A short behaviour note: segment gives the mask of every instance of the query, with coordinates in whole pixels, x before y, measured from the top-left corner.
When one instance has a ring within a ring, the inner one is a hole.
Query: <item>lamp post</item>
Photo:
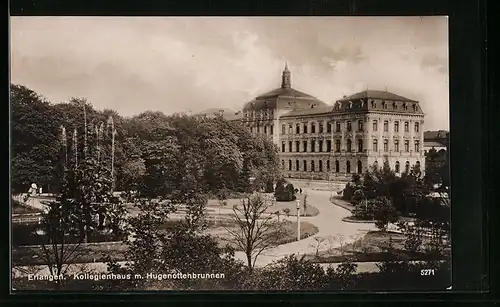
[[[296,201],[297,217],[297,241],[300,241],[300,201],[298,198]]]

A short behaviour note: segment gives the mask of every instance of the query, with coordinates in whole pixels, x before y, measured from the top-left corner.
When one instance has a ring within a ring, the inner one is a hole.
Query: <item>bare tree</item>
[[[71,242],[71,237],[75,238],[78,232],[75,221],[74,212],[71,202],[63,201],[50,202],[50,208],[47,212],[43,214],[42,227],[39,231],[45,240],[41,245],[37,252],[48,268],[50,275],[58,277],[55,281],[55,287],[59,289],[62,285],[63,279],[60,277],[66,274],[69,268],[83,253],[81,246],[82,240],[80,239],[76,242]]]
[[[325,242],[326,238],[324,237],[314,237],[316,244],[311,244],[310,246],[314,248],[315,248],[315,255],[318,259],[319,255],[319,251],[324,242]]]
[[[277,245],[280,239],[284,235],[284,231],[282,224],[273,219],[271,214],[266,213],[270,205],[260,194],[255,194],[242,199],[242,206],[234,206],[231,217],[236,223],[237,229],[225,228],[232,240],[239,248],[245,252],[247,260],[247,265],[249,269],[253,269],[257,259],[263,252]]]

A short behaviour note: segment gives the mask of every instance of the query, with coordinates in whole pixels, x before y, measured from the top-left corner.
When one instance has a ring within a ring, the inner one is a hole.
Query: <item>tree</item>
[[[78,235],[78,217],[72,202],[65,199],[61,199],[57,201],[50,202],[48,211],[42,213],[41,233],[45,238],[41,246],[41,251],[37,251],[42,260],[43,259],[48,268],[51,276],[58,277],[54,284],[57,290],[63,286],[64,278],[59,278],[65,275],[72,263],[76,262],[82,254],[80,246],[81,240],[75,241],[71,239]]]
[[[252,270],[258,257],[266,250],[277,245],[278,240],[283,236],[284,232],[281,224],[272,219],[271,215],[266,213],[270,205],[260,194],[254,194],[242,199],[241,207],[233,207],[233,211],[231,218],[236,222],[237,230],[226,228],[232,240],[240,249],[244,251],[247,258],[247,267]]]
[[[53,111],[50,102],[33,91],[21,85],[17,85],[11,84],[10,92],[11,108],[11,151],[12,155],[11,159],[12,175],[11,180],[12,188],[14,193],[26,192],[33,181],[46,190],[53,186],[55,175],[53,165],[58,162],[59,143],[58,140],[59,128],[62,122]]]
[[[374,212],[376,221],[376,227],[385,232],[389,223],[393,223],[397,221],[399,215],[389,199],[385,197],[378,197],[369,201],[374,208]]]

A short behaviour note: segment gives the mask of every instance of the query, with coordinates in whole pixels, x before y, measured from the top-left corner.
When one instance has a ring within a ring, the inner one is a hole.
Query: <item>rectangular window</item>
[[[399,132],[399,121],[395,121],[394,124],[394,132]]]
[[[335,152],[340,152],[340,140],[336,140],[335,143]]]
[[[267,126],[264,126],[264,134],[267,134]]]
[[[284,171],[285,167],[285,161],[284,160],[280,161],[282,162],[282,168]]]
[[[340,122],[336,122],[336,132],[340,132],[341,130],[341,126]]]
[[[417,134],[419,131],[419,123],[417,123],[419,122],[415,123],[415,128],[414,129]]]
[[[299,160],[296,160],[296,171],[299,171]]]
[[[305,160],[303,160],[303,171],[307,171],[307,161]]]
[[[311,161],[311,171],[314,172],[315,170],[315,162],[313,161]]]
[[[415,143],[415,152],[419,152],[420,150],[420,144],[419,140],[416,140]]]
[[[323,169],[322,160],[319,160],[319,172],[323,172]]]
[[[326,152],[327,150],[327,152],[331,152],[332,147],[330,146],[332,145],[331,140],[327,140],[326,144],[327,148]]]
[[[300,134],[300,125],[297,124],[296,127],[296,134]]]
[[[388,125],[388,121],[384,121],[384,132],[388,132],[388,128],[389,130]]]
[[[282,142],[282,152],[285,152],[285,142]]]
[[[351,121],[347,121],[347,131],[352,131]]]
[[[331,170],[330,169],[330,160],[327,160],[326,162],[327,166],[325,167],[327,167],[327,171]]]
[[[388,152],[389,150],[388,140],[386,138],[384,141],[384,152]]]
[[[410,123],[406,122],[404,124],[404,130],[405,132],[409,132],[409,124]]]
[[[293,134],[293,129],[292,125],[289,125],[289,134]]]
[[[378,129],[378,124],[377,120],[373,120],[373,131],[377,131]]]
[[[311,152],[315,152],[315,147],[316,143],[313,139],[311,142]]]
[[[321,140],[318,141],[319,148],[319,152],[323,152],[323,141]]]
[[[289,166],[288,164],[288,168],[291,172],[292,168],[292,162],[290,159],[288,162]]]
[[[286,134],[286,126],[284,125],[282,125],[282,133],[281,131],[282,135]]]
[[[319,131],[317,132],[322,133],[323,133],[323,123],[320,122],[319,125]]]
[[[404,147],[405,145],[405,152],[409,152],[409,140],[405,140]]]
[[[331,127],[332,129],[331,123],[328,123],[327,126],[327,133],[331,133],[331,129],[332,131]]]
[[[394,142],[394,150],[397,152],[399,152],[399,142],[400,141],[396,140]]]
[[[358,139],[357,142],[358,148],[358,152],[363,152],[363,141],[362,139]]]
[[[307,152],[307,141],[303,141],[303,152]]]
[[[289,147],[289,152],[292,152],[292,141],[289,141],[288,145]]]
[[[372,147],[373,151],[378,151],[378,142],[375,138],[373,141],[373,149]]]
[[[295,143],[295,148],[296,150],[294,151],[299,152],[300,143],[301,142],[297,141]]]
[[[270,134],[273,135],[274,134],[273,131],[273,125],[271,125],[270,128]]]
[[[358,131],[363,131],[364,126],[363,128],[363,122],[362,120],[358,120]]]
[[[316,133],[316,127],[315,123],[312,123],[311,126],[311,133]]]
[[[307,123],[303,125],[303,129],[304,133],[308,134],[306,133],[308,133]]]

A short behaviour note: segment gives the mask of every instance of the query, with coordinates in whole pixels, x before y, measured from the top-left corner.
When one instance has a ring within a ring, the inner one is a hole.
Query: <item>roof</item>
[[[252,101],[248,102],[244,105],[243,110],[259,110],[265,108],[273,108],[273,109],[277,107],[277,98],[283,97],[306,98],[315,101],[320,104],[324,104],[315,97],[292,88],[284,88],[280,87],[265,93],[258,96]]]
[[[222,108],[221,109],[215,108],[210,108],[195,114],[193,115],[198,116],[216,116],[220,115],[220,112],[222,112],[222,117],[227,120],[231,120],[237,117],[239,117],[238,116],[240,112],[236,112],[230,109]]]
[[[321,106],[319,107],[309,108],[303,109],[299,109],[293,110],[281,116],[282,118],[285,117],[301,116],[308,115],[314,115],[325,114],[329,113],[333,111],[333,106]]]
[[[425,131],[424,134],[424,140],[439,139],[445,138],[448,137],[449,132],[445,130],[439,130],[437,131]]]
[[[343,98],[337,101],[344,101],[360,99],[374,99],[391,100],[400,101],[417,102],[417,101],[401,96],[395,94],[390,92],[377,90],[365,90]]]
[[[437,148],[442,147],[446,147],[446,145],[439,142],[433,141],[424,141],[424,147],[429,147],[433,148],[431,147]]]

